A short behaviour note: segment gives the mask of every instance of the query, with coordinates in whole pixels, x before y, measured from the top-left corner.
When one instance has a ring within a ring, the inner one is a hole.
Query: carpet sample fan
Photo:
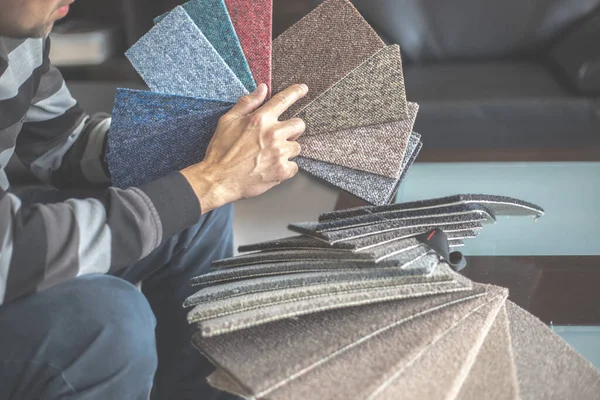
[[[460,195],[450,197],[386,206],[364,207],[322,215],[318,222],[290,224],[290,228],[302,235],[242,247],[240,256],[214,262],[211,273],[194,278],[192,282],[199,290],[185,301],[184,307],[189,307],[188,321],[199,329],[192,339],[195,346],[218,368],[208,379],[213,387],[250,399],[290,400],[295,399],[462,399],[597,399],[600,392],[600,373],[537,319],[508,300],[507,289],[472,282],[457,272],[467,264],[465,258],[455,250],[463,241],[476,236],[485,224],[494,223],[499,216],[540,218],[545,212],[537,205],[507,197],[483,195]]]
[[[396,45],[387,46],[348,0],[327,0],[289,29],[272,41],[270,30],[272,23],[272,0],[192,0],[156,18],[154,27],[126,52],[127,57],[149,87],[150,91],[119,90],[116,97],[106,156],[114,186],[125,188],[142,184],[201,161],[215,129],[215,123],[242,96],[255,89],[257,83],[267,83],[273,95],[296,83],[306,83],[310,89],[308,95],[292,106],[281,118],[299,117],[305,121],[307,129],[298,141],[302,146],[302,153],[295,160],[301,170],[375,205],[390,204],[406,172],[416,158],[421,148],[421,135],[412,132],[419,106],[406,98],[400,47]]]

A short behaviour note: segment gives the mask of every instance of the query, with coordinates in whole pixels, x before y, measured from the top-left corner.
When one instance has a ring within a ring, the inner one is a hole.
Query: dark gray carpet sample
[[[575,399],[596,400],[600,398],[600,372],[562,339],[551,331],[548,327],[535,317],[508,300],[506,304],[510,326],[511,339],[517,372],[517,377],[520,395],[523,400],[546,400]]]
[[[401,203],[377,207],[369,206],[341,210],[323,214],[319,217],[319,222],[348,218],[372,214],[412,210],[428,210],[451,205],[468,204],[477,204],[488,209],[489,213],[495,216],[523,216],[538,217],[543,215],[544,211],[541,207],[531,203],[510,197],[480,194],[465,194],[433,199]]]
[[[470,291],[386,302],[347,308],[325,313],[317,313],[300,317],[296,319],[289,319],[215,337],[205,338],[199,333],[193,337],[194,344],[205,354],[209,355],[216,365],[236,380],[242,387],[257,397],[265,397],[275,390],[316,370],[324,368],[334,358],[369,341],[373,334],[383,334],[387,331],[414,321],[411,336],[419,336],[417,323],[426,318],[435,320],[447,310],[453,310],[450,314],[456,316],[454,320],[458,320],[462,314],[481,304],[486,289],[477,286]],[[252,367],[248,365],[248,360],[253,360]]]
[[[384,294],[385,290],[393,288],[399,292],[405,288],[404,295],[414,296],[420,293],[435,291],[438,286],[445,287],[449,285],[452,289],[465,287],[464,283],[454,279],[454,273],[443,265],[435,269],[431,276],[404,276],[390,277],[365,281],[354,281],[341,283],[333,282],[320,283],[299,287],[274,291],[253,293],[242,297],[220,300],[197,306],[189,312],[188,319],[190,323],[198,322],[237,314],[245,320],[248,315],[252,315],[255,324],[259,319],[264,322],[265,318],[284,318],[310,313],[316,310],[312,305],[311,301],[316,301],[320,306],[330,309],[345,307],[362,298],[363,291],[368,294],[367,299],[378,298],[381,294],[371,293],[379,291]],[[418,259],[415,263],[421,263],[428,266],[432,264],[436,265],[440,262],[435,254]],[[235,322],[236,329],[242,329],[246,323],[240,324]],[[247,312],[259,310],[257,313],[247,314]],[[344,294],[351,297],[344,300]]]
[[[216,285],[203,288],[184,301],[184,307],[190,307],[205,303],[262,292],[295,288],[320,284],[340,284],[358,281],[379,280],[387,278],[394,278],[412,275],[423,275],[420,270],[416,270],[408,268],[399,267],[377,268],[365,268],[346,271],[324,270],[313,272],[253,278]],[[412,258],[409,263],[414,264]],[[431,263],[435,268],[436,264]]]
[[[420,135],[413,133],[409,139],[409,144],[406,150],[402,168],[404,172],[400,174],[400,179],[389,178],[384,176],[369,173],[302,157],[298,157],[294,159],[300,168],[314,176],[372,204],[379,205],[388,204],[392,202],[401,182],[404,177],[404,173],[414,162],[422,146],[420,142]]]
[[[487,209],[477,204],[460,204],[458,205],[446,206],[429,210],[409,210],[384,213],[376,213],[358,216],[356,217],[336,220],[318,223],[314,229],[315,232],[324,232],[357,227],[389,221],[393,221],[430,218],[450,216],[464,214],[470,214],[474,212],[479,212],[487,217],[489,222],[495,222],[495,218],[491,215]]]
[[[430,230],[438,227],[444,231],[444,226],[475,222],[482,223],[488,220],[487,214],[478,210],[473,210],[472,212],[456,215],[444,217],[425,218],[406,220],[388,221],[375,224],[362,226],[354,228],[342,229],[326,232],[315,232],[316,223],[307,223],[293,224],[289,226],[290,230],[327,241],[335,245],[335,243],[391,231],[413,228],[426,228]]]
[[[439,226],[429,225],[415,228],[402,228],[382,233],[336,243],[335,246],[342,245],[351,247],[358,251],[365,250],[370,248],[388,243],[392,241],[414,237],[434,229]],[[462,223],[442,226],[443,230],[449,237],[468,235],[472,232],[478,233],[482,227],[481,222],[475,222],[471,223]]]
[[[238,252],[249,252],[265,250],[282,250],[305,249],[312,249],[331,248],[332,246],[328,243],[324,241],[307,236],[301,235],[292,237],[263,242],[255,244],[245,245],[238,248]]]

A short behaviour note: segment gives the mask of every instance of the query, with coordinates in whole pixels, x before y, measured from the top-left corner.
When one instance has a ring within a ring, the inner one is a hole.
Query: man
[[[297,165],[289,160],[300,154],[300,145],[294,140],[304,132],[305,126],[299,118],[280,123],[277,118],[308,91],[305,85],[293,85],[263,105],[268,88],[262,83],[254,93],[244,97],[220,121],[203,162],[140,187],[123,190],[108,187],[109,180],[103,160],[104,146],[111,119],[86,116],[70,95],[58,71],[48,63],[49,42],[46,38],[54,23],[68,13],[70,0],[0,0],[0,227],[0,399],[147,399],[152,389],[153,398],[184,399],[210,399],[221,395],[208,388],[204,379],[211,371],[210,365],[189,343],[190,332],[181,303],[191,292],[189,278],[206,272],[212,260],[231,256],[231,208],[227,205],[239,199],[259,195],[298,172]],[[38,192],[17,196],[3,168],[14,153],[39,178],[55,187],[77,191]],[[81,196],[80,189],[93,188],[99,195],[87,198]],[[131,284],[142,282],[143,294]]]

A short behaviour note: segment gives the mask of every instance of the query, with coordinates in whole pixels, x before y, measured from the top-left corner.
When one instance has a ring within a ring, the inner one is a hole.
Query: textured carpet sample
[[[386,336],[392,331],[408,325],[405,338],[398,341],[394,347],[401,345],[421,349],[426,346],[429,333],[434,336],[436,330],[443,331],[447,329],[444,324],[450,325],[483,301],[481,290],[470,291],[374,304],[342,309],[326,313],[318,313],[253,328],[249,330],[212,338],[203,338],[199,335],[194,336],[194,342],[202,351],[215,356],[214,361],[257,397],[277,398],[275,391],[310,376],[320,376],[325,386],[336,382],[327,382],[329,377],[326,371],[343,356],[361,347],[367,349],[372,338]],[[245,360],[257,360],[251,369],[243,365],[241,357]],[[303,397],[299,391],[297,398],[328,398],[323,396]],[[367,368],[357,368],[356,373],[369,373]],[[360,364],[372,358],[368,356],[360,362],[346,365]],[[426,318],[429,322],[425,327],[421,324]],[[432,330],[418,330],[430,326]]]
[[[278,320],[296,317],[317,312],[337,309],[398,299],[428,296],[459,291],[466,291],[470,290],[470,284],[459,280],[437,281],[432,278],[429,283],[408,283],[417,276],[406,276],[403,283],[388,285],[383,281],[356,282],[350,285],[317,285],[299,289],[291,289],[268,293],[260,293],[244,296],[243,301],[231,301],[225,300],[194,308],[188,315],[188,322],[193,323],[199,322],[198,326],[203,335],[208,337],[251,327]],[[446,269],[437,268],[432,275],[447,273]],[[416,262],[432,262],[425,257]],[[333,286],[337,287],[336,291]]]
[[[242,96],[248,93],[244,86],[182,7],[178,6],[156,25],[126,52],[127,57],[148,86],[154,91],[164,93],[224,101],[235,102]]]
[[[403,393],[403,398],[410,400],[455,398],[462,385],[466,379],[487,334],[506,298],[506,293],[492,298],[485,304],[471,311],[461,320],[431,342],[426,350],[410,361],[407,365],[397,369],[365,398],[370,399],[398,399],[398,393]],[[435,376],[435,384],[430,380]]]
[[[265,250],[281,250],[304,249],[310,249],[331,248],[331,245],[323,241],[307,236],[302,235],[300,236],[296,236],[247,245],[241,246],[238,249],[239,252],[249,252]]]
[[[353,169],[398,179],[402,171],[402,163],[404,159],[418,110],[418,104],[409,102],[409,115],[407,119],[398,121],[344,130],[332,133],[314,136],[302,136],[297,140],[302,146],[301,156]]]
[[[541,400],[578,399],[595,400],[600,398],[600,372],[589,361],[585,359],[538,319],[511,302],[507,302],[506,306],[510,323],[510,331],[517,372],[517,377],[520,395],[523,400]]]
[[[226,298],[201,305],[193,309],[188,316],[189,322],[195,322],[267,306],[280,304],[293,301],[308,299],[315,296],[324,296],[353,291],[357,291],[394,286],[424,284],[438,282],[447,282],[453,280],[451,275],[445,268],[440,268],[431,277],[413,276],[402,276],[378,277],[368,281],[350,281],[340,284],[335,280],[316,281],[310,285],[288,287],[285,283],[283,289],[252,293],[238,298]],[[277,279],[287,282],[296,279],[296,276],[285,276],[256,281],[260,284],[267,283]],[[421,263],[437,265],[438,260],[435,254],[417,261]]]
[[[520,399],[512,346],[510,339],[509,323],[505,305],[503,306],[486,337],[466,380],[463,384],[457,397],[458,400],[476,400],[480,399],[501,400]]]
[[[273,42],[273,93],[279,92],[292,84],[303,83],[307,84],[310,90],[307,96],[296,103],[283,115],[284,120],[291,117],[380,50],[386,45],[348,0],[327,0],[293,26],[276,38]]]
[[[474,211],[469,213],[429,218],[423,218],[403,220],[394,220],[381,222],[374,224],[322,232],[316,232],[314,229],[315,225],[312,223],[300,223],[289,225],[289,229],[293,231],[325,240],[332,244],[336,243],[397,230],[405,230],[413,228],[423,228],[430,230],[439,227],[443,229],[444,226],[476,222],[482,222],[487,220],[486,215],[478,211]]]
[[[262,277],[232,282],[203,288],[188,298],[184,303],[184,307],[191,307],[199,304],[268,291],[288,289],[326,283],[342,284],[356,281],[381,280],[388,278],[390,282],[402,282],[402,278],[412,274],[411,270],[400,268],[365,268],[351,271],[322,271],[285,275],[280,275],[272,277]]]
[[[110,170],[113,185],[122,188],[139,185],[159,178],[201,161],[213,135],[219,118],[231,108],[231,103],[163,94],[154,92],[124,89],[118,89],[113,110],[111,128],[108,134],[106,159]]]
[[[378,207],[368,206],[336,211],[329,213],[322,214],[319,218],[320,222],[371,214],[375,212],[379,214],[391,212],[411,210],[428,210],[451,205],[466,204],[478,204],[485,207],[492,216],[528,216],[536,218],[544,215],[544,210],[540,206],[521,200],[504,196],[500,196],[480,194],[464,194],[432,199],[401,203]]]
[[[420,142],[420,135],[413,132],[409,139],[409,142],[402,165],[402,172],[399,179],[389,178],[381,175],[373,174],[328,163],[297,156],[295,160],[299,167],[312,175],[372,204],[379,205],[389,204],[393,200],[405,173],[415,160],[422,146]]]
[[[469,204],[461,204],[445,206],[426,210],[404,210],[386,213],[374,213],[343,219],[321,222],[314,225],[314,232],[325,232],[358,227],[385,222],[418,219],[442,217],[476,213],[486,217],[486,222],[494,223],[495,219],[486,208],[478,204],[471,203]]]
[[[346,76],[325,92],[315,99],[296,115],[304,120],[306,124],[305,136],[317,135],[347,129],[407,119],[407,104],[399,45],[394,45],[384,48]]]
[[[239,40],[229,15],[224,0],[191,0],[182,5],[183,8],[215,49],[249,92],[255,91],[256,87],[251,71],[245,57]],[[159,23],[168,14],[164,14],[154,19],[154,23]]]
[[[225,0],[227,8],[251,71],[257,84],[264,83],[271,89],[272,40],[272,28],[273,0]]]

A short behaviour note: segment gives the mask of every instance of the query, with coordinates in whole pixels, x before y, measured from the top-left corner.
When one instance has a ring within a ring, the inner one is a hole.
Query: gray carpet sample
[[[199,304],[217,301],[230,298],[244,296],[250,294],[303,287],[312,285],[352,283],[358,281],[376,280],[380,281],[389,278],[397,278],[393,281],[402,282],[401,278],[411,275],[416,275],[407,264],[407,268],[392,267],[384,268],[365,268],[357,270],[343,271],[330,270],[263,277],[241,280],[203,288],[186,299],[183,307],[191,307]]]
[[[307,287],[302,289],[293,289],[265,294],[261,293],[254,295],[245,296],[243,303],[222,301],[215,306],[198,306],[187,315],[190,323],[199,322],[198,326],[203,336],[212,336],[234,331],[278,320],[296,317],[317,312],[380,302],[398,299],[420,297],[438,294],[470,290],[471,282],[458,279],[447,281],[440,281],[430,278],[430,283],[421,283],[409,284],[411,280],[417,281],[416,277],[408,276],[403,279],[404,283],[394,286],[386,286],[387,282],[383,280],[379,282],[372,281],[345,285],[338,285],[336,290],[332,284],[329,288],[325,285]],[[431,276],[438,274],[439,266]]]
[[[372,204],[379,205],[384,205],[392,202],[405,173],[415,160],[422,146],[420,142],[420,135],[413,132],[409,139],[409,143],[402,166],[402,172],[399,179],[395,179],[348,168],[320,161],[299,157],[294,160],[300,168],[314,176]]]
[[[298,140],[302,147],[300,156],[366,172],[398,179],[402,171],[401,167],[404,159],[418,110],[418,105],[414,103],[409,103],[409,115],[407,119],[387,123],[347,129],[330,133],[308,136],[302,135]]]
[[[535,317],[509,301],[506,306],[510,323],[510,332],[517,373],[520,395],[523,400],[560,400],[564,399],[595,400],[600,399],[600,372],[589,361],[585,359],[544,324]]]
[[[510,336],[508,318],[505,305],[503,306],[486,337],[466,380],[463,384],[457,397],[458,400],[476,400],[480,399],[493,400],[516,400],[520,399],[513,351]]]
[[[507,292],[493,298],[487,303],[473,310],[460,321],[430,343],[425,351],[419,354],[404,365],[394,371],[373,390],[371,386],[366,395],[360,397],[371,400],[395,400],[401,397],[407,400],[438,399],[454,399],[467,378],[490,328],[503,305],[506,299]],[[394,353],[395,347],[390,342],[389,351]],[[488,399],[485,397],[477,397],[481,399]]]
[[[255,395],[271,388],[277,387],[292,377],[308,373],[345,349],[349,350],[370,337],[375,331],[392,326],[398,326],[413,319],[441,313],[445,308],[462,303],[468,303],[464,308],[472,308],[475,300],[485,295],[485,291],[478,287],[471,291],[460,292],[427,297],[391,301],[342,309],[331,312],[324,312],[307,315],[294,319],[287,319],[219,336],[207,338],[198,333],[193,338],[194,345],[211,358],[215,365],[232,377],[243,387]],[[252,361],[253,365],[249,366],[248,361]]]
[[[317,223],[313,230],[316,232],[325,232],[337,230],[365,226],[390,221],[410,220],[412,219],[440,217],[471,213],[476,212],[480,213],[487,217],[487,222],[494,223],[495,219],[486,208],[477,204],[461,204],[441,207],[428,210],[408,210],[385,213],[375,213],[349,218]]]
[[[251,252],[265,250],[282,250],[305,249],[314,249],[331,248],[332,246],[325,241],[303,235],[273,240],[259,243],[241,246],[238,249],[239,252]]]
[[[392,45],[381,50],[355,69],[325,92],[316,98],[295,116],[304,120],[306,124],[305,136],[321,135],[342,130],[350,129],[408,119],[406,96],[405,92],[400,49],[398,45]],[[411,133],[412,126],[406,133]]]
[[[488,209],[489,213],[495,216],[522,216],[539,217],[544,215],[544,211],[540,206],[521,200],[504,196],[500,196],[480,194],[464,194],[432,199],[401,203],[378,207],[367,206],[335,211],[334,212],[322,214],[319,218],[319,222],[323,222],[345,218],[350,218],[375,213],[382,213],[412,210],[424,210],[433,209],[450,205],[467,204],[477,204]]]
[[[386,232],[405,229],[424,227],[427,231],[438,227],[443,230],[444,226],[476,222],[482,223],[488,220],[486,214],[478,210],[473,210],[472,212],[444,217],[425,218],[406,220],[388,221],[370,225],[319,233],[314,231],[315,224],[311,223],[303,223],[293,224],[289,226],[290,230],[317,238],[325,240],[332,244]]]
[[[281,250],[240,255],[235,257],[214,261],[212,264],[213,268],[229,268],[270,263],[292,261],[300,261],[321,260],[325,259],[332,260],[364,260],[375,261],[375,257],[366,252],[360,253],[356,253],[339,249],[331,248],[327,249],[315,249]]]

